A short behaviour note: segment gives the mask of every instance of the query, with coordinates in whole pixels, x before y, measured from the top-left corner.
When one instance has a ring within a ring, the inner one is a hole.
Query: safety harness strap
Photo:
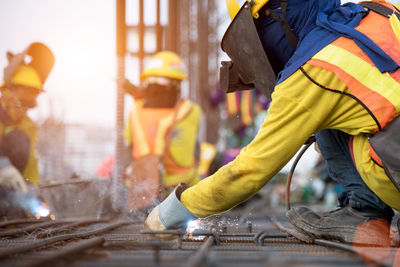
[[[280,25],[285,35],[293,49],[296,49],[298,43],[298,39],[296,35],[293,32],[287,20],[286,19],[286,14],[288,2],[288,0],[281,0],[281,6],[282,18],[275,12],[271,9],[267,8],[265,10],[265,15],[280,23]]]
[[[365,8],[366,8],[375,12],[387,18],[391,18],[391,17],[394,13],[400,21],[400,13],[395,11],[390,8],[375,2],[365,2],[360,4],[361,5]]]

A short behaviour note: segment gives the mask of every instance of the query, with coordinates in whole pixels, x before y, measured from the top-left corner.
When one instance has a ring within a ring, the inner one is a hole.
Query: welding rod
[[[288,176],[286,186],[286,193],[285,198],[286,206],[287,210],[290,210],[291,206],[290,205],[290,188],[293,175],[294,175],[295,169],[298,163],[302,156],[306,151],[316,140],[314,136],[311,136],[306,142],[293,163]]]

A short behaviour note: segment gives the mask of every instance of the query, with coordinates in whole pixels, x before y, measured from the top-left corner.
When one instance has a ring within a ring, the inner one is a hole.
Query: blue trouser
[[[338,193],[338,199],[340,206],[345,206],[349,205],[354,208],[359,209],[373,210],[378,211],[389,217],[393,217],[393,210],[376,196],[366,185],[359,174],[353,162],[349,148],[350,135],[347,134],[341,131],[326,129],[315,134],[318,146],[323,156],[327,163],[329,176],[335,181],[342,186],[343,189]]]

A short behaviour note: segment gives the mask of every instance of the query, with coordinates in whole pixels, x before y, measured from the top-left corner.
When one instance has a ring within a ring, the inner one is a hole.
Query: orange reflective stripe
[[[400,44],[399,40],[392,29],[392,26],[390,20],[372,11],[361,21],[360,25],[354,28],[366,35],[389,55],[394,60],[400,65]],[[342,37],[334,41],[333,44],[341,47],[362,58],[366,61],[373,65],[373,64],[369,58],[354,42],[346,38]],[[394,9],[390,3],[383,1],[373,1],[390,8]],[[390,74],[394,79],[400,82],[400,75],[397,70],[394,74]],[[349,40],[351,43],[349,45]]]
[[[324,48],[315,55],[307,63],[311,65],[326,69],[335,73],[343,83],[345,83],[350,93],[361,101],[373,114],[383,128],[391,121],[400,114],[400,69],[392,73],[381,73],[365,53],[351,40],[347,38],[341,37]],[[400,65],[400,23],[394,15],[389,19],[382,16],[371,11],[361,22],[356,29],[368,36],[374,42],[380,47]],[[382,166],[381,160],[370,146],[370,156],[376,163]],[[393,9],[390,3],[383,1],[379,3]]]
[[[336,73],[341,80],[346,84],[350,91],[350,93],[356,97],[368,107],[383,127],[393,119],[400,113],[400,69],[393,73],[380,73],[366,54],[351,40],[347,38],[341,37],[317,53],[308,63],[312,65],[321,67]],[[362,20],[360,25],[356,29],[365,34],[378,45],[395,60],[399,63],[400,57],[400,43],[392,30],[389,19],[370,11],[368,16]],[[387,2],[380,2],[390,6]]]
[[[363,84],[338,66],[325,61],[314,59],[312,59],[307,62],[311,65],[327,69],[335,73],[339,78],[349,89],[351,94],[357,97],[360,101],[364,103],[377,119],[382,127],[383,127],[397,116],[397,111],[394,105],[386,98],[379,93],[375,91]],[[377,131],[378,127],[374,130]]]

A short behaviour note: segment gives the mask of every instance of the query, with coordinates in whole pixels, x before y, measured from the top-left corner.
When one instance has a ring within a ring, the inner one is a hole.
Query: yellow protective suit
[[[293,75],[275,87],[269,113],[254,140],[246,147],[242,149],[238,157],[233,161],[220,169],[216,173],[183,192],[180,199],[184,206],[197,217],[205,217],[225,211],[246,200],[260,189],[292,158],[309,136],[323,129],[337,129],[354,136],[353,145],[353,150],[356,167],[364,181],[375,194],[384,202],[395,209],[400,211],[400,194],[386,175],[383,169],[374,163],[369,156],[369,148],[366,133],[373,133],[376,128],[376,123],[364,108],[357,102],[348,96],[325,90],[313,83],[302,74],[301,70],[297,70]],[[306,64],[302,67],[312,78],[325,86],[343,91],[348,90],[345,85],[333,72],[317,67]]]
[[[25,180],[33,184],[37,185],[40,179],[40,175],[38,170],[38,166],[36,152],[37,125],[27,116],[25,115],[20,122],[14,124],[10,124],[6,125],[0,120],[0,143],[4,137],[9,133],[15,130],[19,130],[27,134],[29,138],[29,151],[28,160],[24,168],[22,173]]]

